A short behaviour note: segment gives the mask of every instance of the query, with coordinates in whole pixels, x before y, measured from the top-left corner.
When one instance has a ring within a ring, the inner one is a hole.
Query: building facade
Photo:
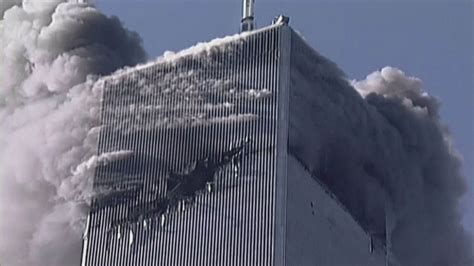
[[[282,23],[259,30],[214,41],[159,59],[154,63],[134,68],[103,78],[102,123],[98,151],[99,155],[120,154],[96,169],[94,187],[97,194],[93,201],[84,238],[82,265],[359,265],[386,265],[385,222],[373,233],[358,220],[310,170],[303,156],[298,156],[297,142],[304,138],[302,116],[306,102],[299,103],[298,95],[308,93],[305,83],[314,82],[298,69],[308,64],[299,61],[318,62],[317,54],[287,25]]]

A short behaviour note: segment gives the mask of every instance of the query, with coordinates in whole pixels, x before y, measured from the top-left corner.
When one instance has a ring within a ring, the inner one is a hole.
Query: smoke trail
[[[100,165],[105,165],[111,162],[127,158],[133,155],[133,151],[119,151],[115,152],[103,153],[99,155],[95,155],[91,157],[86,161],[77,166],[77,168],[73,171],[73,175],[75,176],[80,175],[84,175],[86,172],[91,170],[95,168]]]
[[[137,34],[125,30],[117,18],[105,16],[89,4],[55,0],[46,1],[26,0],[8,0],[0,2],[0,29],[1,33],[0,46],[0,225],[0,263],[7,265],[23,265],[54,266],[77,265],[80,256],[82,231],[81,224],[85,210],[81,203],[87,198],[90,191],[90,169],[78,167],[81,162],[86,162],[95,154],[99,117],[100,90],[95,86],[94,75],[105,75],[125,65],[133,65],[146,59],[141,45],[141,41]]]

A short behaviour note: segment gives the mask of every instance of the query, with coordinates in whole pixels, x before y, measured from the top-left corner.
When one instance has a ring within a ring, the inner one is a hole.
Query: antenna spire
[[[241,23],[241,32],[250,31],[254,29],[254,0],[243,0],[243,11]]]

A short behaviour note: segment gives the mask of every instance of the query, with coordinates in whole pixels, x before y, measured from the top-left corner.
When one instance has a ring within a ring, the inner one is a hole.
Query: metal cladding
[[[324,167],[313,170],[312,153],[319,148],[320,124],[332,113],[314,111],[326,91],[341,89],[337,79],[327,79],[333,63],[317,54],[302,38],[287,26],[288,19],[282,16],[270,27],[202,45],[161,60],[156,63],[127,70],[103,79],[102,123],[98,151],[99,155],[109,154],[112,159],[96,168],[94,183],[95,194],[84,237],[82,266],[219,265],[256,265],[261,266],[306,265],[385,265],[390,244],[385,241],[386,214],[381,190],[375,185],[366,191],[366,200],[374,202],[366,213],[375,213],[375,222],[356,212],[330,181]]]
[[[278,147],[287,145],[278,138],[279,124],[280,78],[282,27],[275,26],[210,48],[203,52],[179,57],[172,61],[164,61],[103,79],[102,128],[99,139],[99,154],[117,151],[134,151],[128,157],[100,166],[96,169],[94,188],[99,192],[93,201],[84,240],[82,265],[275,265],[276,216],[278,211],[276,206]]]
[[[342,159],[326,158],[321,160],[326,165],[315,170],[308,166],[314,165],[314,158],[306,155],[315,150],[322,150],[323,157],[330,154],[324,144],[320,142],[319,138],[331,140],[319,128],[319,124],[325,118],[332,116],[332,121],[337,121],[336,114],[314,111],[313,107],[318,105],[322,95],[327,95],[322,91],[326,89],[334,91],[341,90],[340,80],[331,79],[325,71],[329,72],[333,64],[318,54],[303,40],[292,33],[291,44],[292,49],[291,58],[291,70],[290,115],[289,121],[292,126],[289,132],[289,154],[293,156],[308,167],[308,171],[313,175],[333,193],[341,203],[340,205],[347,210],[365,231],[369,232],[381,241],[380,245],[385,245],[386,233],[386,208],[385,193],[381,186],[373,179],[361,180],[349,186],[343,180],[334,178],[327,173],[327,167],[339,163]],[[359,191],[356,201],[347,196]],[[299,115],[302,113],[313,113],[310,118]],[[370,172],[370,163],[363,166]],[[306,132],[317,132],[317,137]],[[326,128],[330,128],[330,124],[326,122]],[[362,212],[361,205],[367,207]]]
[[[335,136],[340,130],[331,130],[336,127],[344,128],[339,122],[338,115],[342,105],[349,104],[344,101],[341,92],[346,89],[356,93],[346,82],[343,73],[330,61],[317,53],[296,33],[292,30],[291,35],[290,81],[288,97],[288,118],[287,185],[287,192],[285,201],[287,205],[285,240],[285,265],[393,265],[387,264],[386,221],[384,192],[376,182],[355,182],[349,185],[342,179],[328,173],[328,168],[333,167],[336,171],[344,167],[344,159],[328,156],[330,149],[326,146],[335,140],[340,141],[341,145],[347,144]],[[347,199],[346,194],[357,193],[357,201]],[[358,205],[363,199],[369,207],[362,211]],[[349,146],[345,146],[348,153],[353,152]],[[334,109],[330,108],[331,103]]]

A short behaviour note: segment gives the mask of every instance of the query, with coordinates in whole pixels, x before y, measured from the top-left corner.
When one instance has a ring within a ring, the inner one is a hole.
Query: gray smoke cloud
[[[39,0],[3,0],[0,4],[0,47],[0,234],[0,261],[1,265],[56,266],[78,265],[80,254],[84,220],[87,209],[87,201],[90,197],[93,169],[83,165],[95,160],[100,112],[101,91],[95,83],[96,75],[104,75],[124,66],[142,62],[146,57],[138,35],[125,29],[117,18],[104,16],[90,4],[56,0],[43,1]]]
[[[3,19],[4,12],[12,7],[16,5],[21,5],[22,0],[2,0],[4,1],[0,2],[0,15]]]
[[[388,159],[393,160],[374,167],[374,171],[383,173],[383,168],[392,170],[376,177],[390,196],[393,206],[396,218],[392,234],[393,253],[397,255],[402,265],[474,265],[472,241],[470,237],[461,224],[462,217],[458,202],[467,188],[461,170],[461,157],[453,147],[451,138],[447,129],[440,120],[438,100],[424,91],[421,80],[406,75],[396,68],[386,67],[379,71],[370,74],[365,80],[353,83],[354,87],[363,95],[370,109],[375,111],[381,118],[385,127],[392,132],[385,137],[385,143],[394,141],[395,145],[382,147],[389,154]]]
[[[461,224],[462,213],[459,207],[459,202],[466,189],[465,179],[461,170],[461,157],[453,147],[452,140],[447,129],[440,120],[438,100],[425,91],[421,80],[408,76],[397,68],[386,67],[369,75],[364,80],[348,82],[344,74],[332,62],[317,54],[310,60],[306,59],[307,55],[302,53],[293,58],[296,68],[295,73],[304,73],[306,89],[289,100],[296,103],[294,112],[312,114],[306,117],[296,117],[290,122],[314,134],[314,139],[300,139],[298,132],[290,137],[290,152],[302,162],[317,177],[327,184],[339,199],[369,232],[383,235],[388,224],[394,258],[401,265],[415,266],[422,265],[438,266],[447,265],[467,266],[474,264],[472,240]],[[388,223],[384,223],[385,207],[390,207]],[[317,69],[311,73],[304,69]]]

